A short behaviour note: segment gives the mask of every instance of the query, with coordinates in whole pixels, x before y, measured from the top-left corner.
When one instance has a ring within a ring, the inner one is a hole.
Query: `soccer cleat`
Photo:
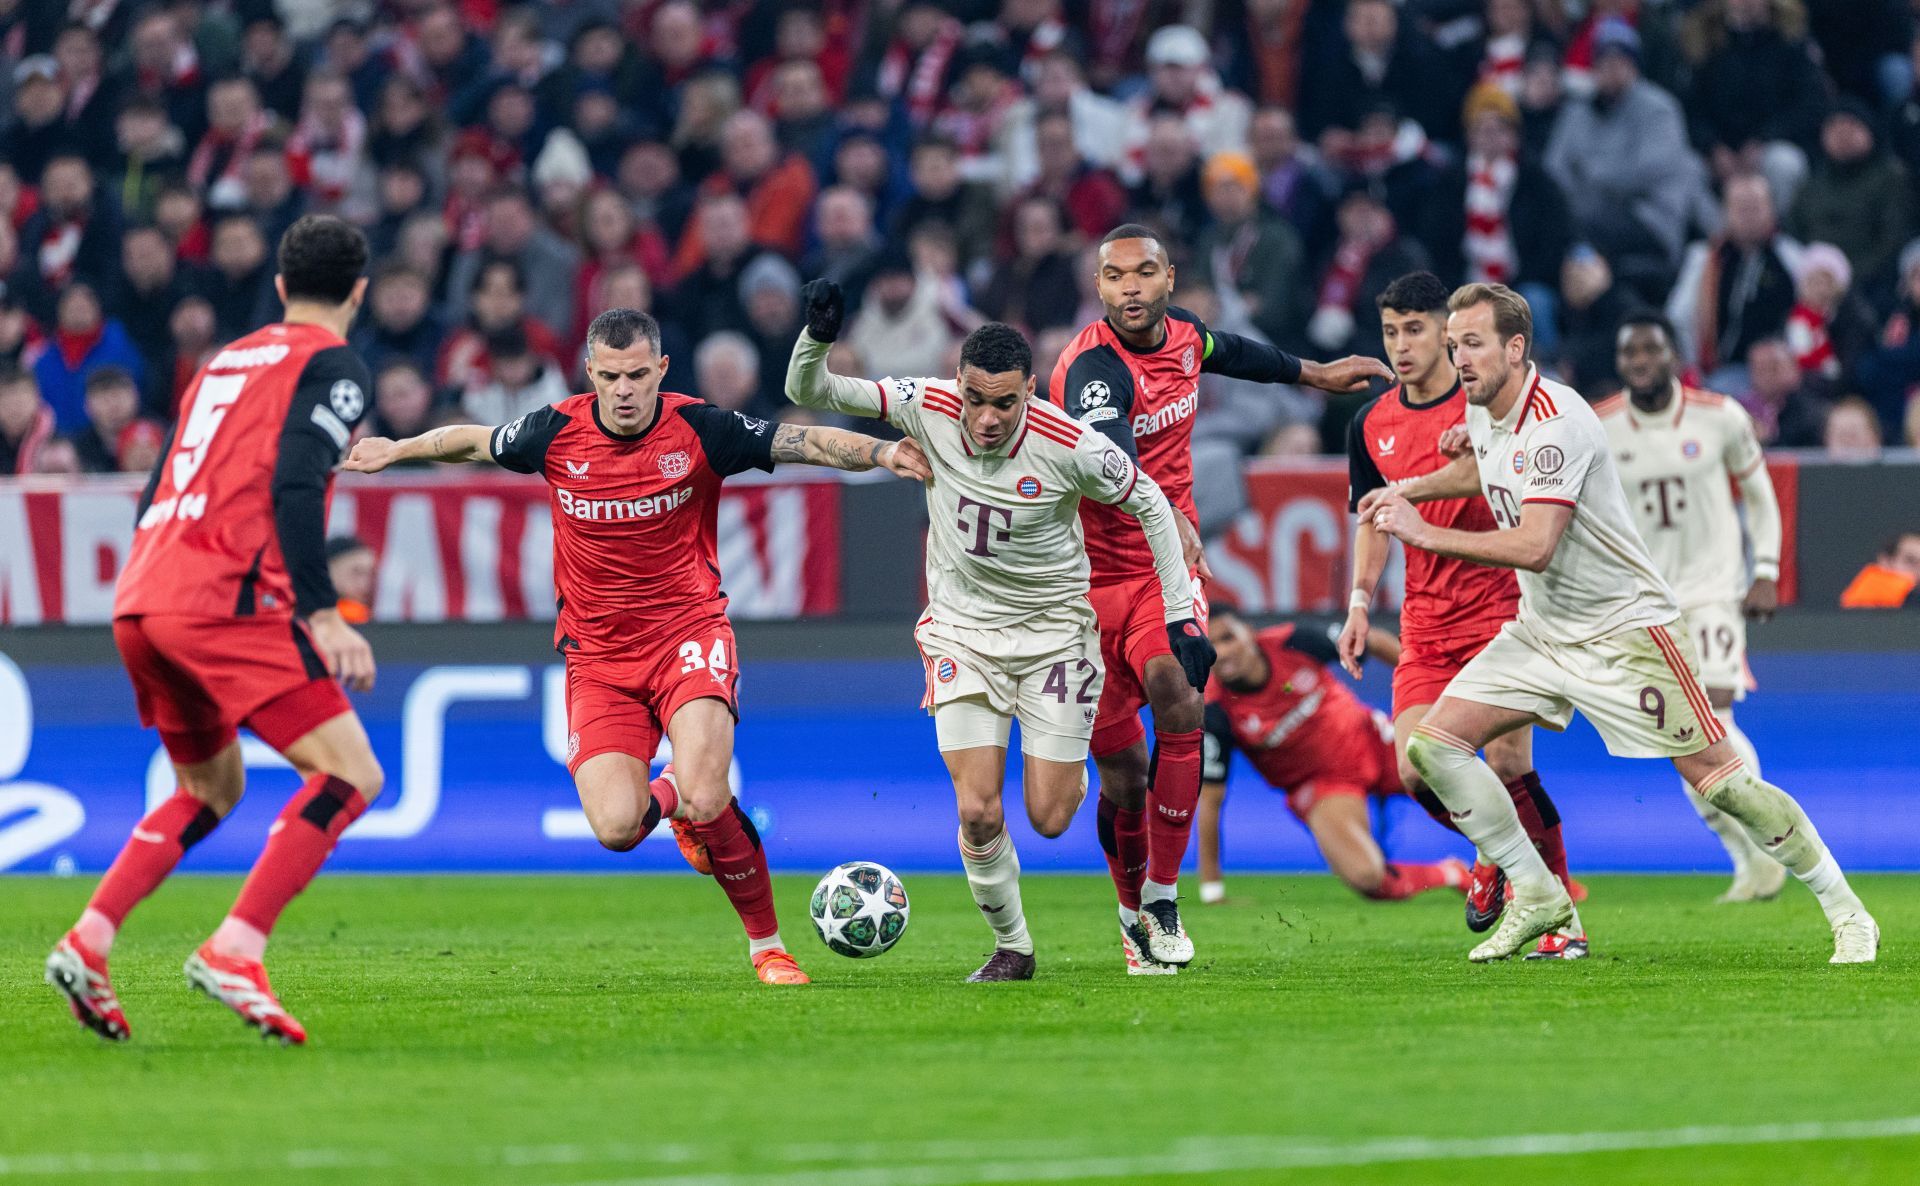
[[[1504,871],[1496,864],[1475,860],[1468,883],[1465,908],[1467,929],[1474,933],[1481,933],[1492,927],[1505,909],[1506,879]]]
[[[1537,948],[1525,956],[1525,960],[1574,960],[1587,958],[1590,953],[1589,942],[1584,932],[1570,937],[1559,930],[1542,937]]]
[[[694,871],[704,876],[711,876],[713,872],[711,858],[704,841],[699,837],[690,821],[673,817],[668,821],[682,856]],[[664,766],[660,777],[669,781],[678,792],[678,784],[670,762]]]
[[[1845,916],[1833,924],[1834,952],[1829,962],[1836,965],[1872,963],[1876,961],[1880,935],[1876,920],[1862,912]]]
[[[754,955],[751,959],[755,973],[764,984],[779,986],[810,985],[810,979],[789,953],[780,949],[771,949]]]
[[[1034,976],[1036,963],[1033,955],[1005,949],[996,949],[986,962],[966,979],[968,983],[981,983],[1031,980]]]
[[[1156,960],[1147,952],[1147,938],[1144,926],[1139,921],[1131,925],[1121,923],[1122,946],[1128,975],[1175,975],[1179,970],[1178,966]]]
[[[283,1008],[274,994],[263,965],[258,962],[222,955],[212,950],[210,944],[203,944],[185,963],[184,970],[189,986],[235,1011],[248,1026],[257,1030],[263,1039],[278,1038],[283,1045],[304,1044],[307,1036],[304,1027]]]
[[[1493,935],[1470,951],[1469,960],[1477,963],[1510,958],[1534,939],[1568,925],[1573,919],[1573,906],[1563,889],[1555,883],[1553,896],[1537,902],[1527,902],[1516,899],[1508,904]]]
[[[1754,862],[1736,870],[1731,887],[1716,899],[1717,903],[1725,904],[1772,900],[1781,893],[1787,878],[1787,868],[1776,861],[1768,859]]]
[[[1147,954],[1160,963],[1175,965],[1187,965],[1194,957],[1194,947],[1182,924],[1175,898],[1143,902],[1140,914],[1140,922],[1147,941]]]
[[[45,978],[65,999],[76,1020],[105,1040],[126,1042],[130,1037],[130,1029],[110,982],[106,961],[85,948],[70,931],[54,948],[45,962]]]

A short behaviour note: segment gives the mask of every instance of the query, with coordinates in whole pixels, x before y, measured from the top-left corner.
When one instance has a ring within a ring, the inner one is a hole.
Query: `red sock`
[[[286,905],[307,887],[333,850],[340,833],[362,814],[368,804],[358,790],[343,780],[326,774],[315,774],[285,806],[273,826],[265,847],[249,874],[230,915],[268,935]]]
[[[716,878],[742,920],[749,939],[764,939],[776,933],[778,928],[771,881],[760,838],[751,821],[740,808],[736,799],[712,821],[695,825],[695,832],[706,844]]]
[[[1547,797],[1536,773],[1531,772],[1505,784],[1524,828],[1548,868],[1565,887],[1569,881],[1567,860],[1562,837],[1561,820],[1551,799]]]
[[[1129,910],[1139,911],[1141,888],[1148,866],[1148,836],[1145,810],[1141,809],[1123,810],[1102,795],[1098,803],[1097,826],[1100,842],[1105,854],[1120,905]]]
[[[1197,729],[1183,733],[1157,732],[1148,795],[1148,836],[1149,846],[1148,879],[1162,885],[1176,884],[1190,837],[1193,816],[1200,794],[1202,759],[1202,731]]]
[[[1459,834],[1460,829],[1447,808],[1429,788],[1423,787],[1411,793],[1412,797],[1433,820],[1449,830]]]
[[[1439,864],[1397,864],[1390,862],[1385,866],[1385,875],[1378,889],[1365,895],[1374,900],[1400,900],[1431,890],[1449,887],[1447,866]]]
[[[183,790],[179,790],[141,820],[92,895],[86,908],[100,912],[118,927],[132,908],[157,888],[169,876],[183,855],[216,827],[222,818],[206,805]]]

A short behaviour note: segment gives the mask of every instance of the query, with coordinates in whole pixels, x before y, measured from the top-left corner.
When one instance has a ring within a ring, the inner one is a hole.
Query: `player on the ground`
[[[1151,558],[1139,529],[1128,517],[1089,502],[1082,510],[1107,677],[1091,746],[1100,775],[1099,833],[1115,885],[1123,929],[1143,920],[1152,959],[1180,966],[1195,953],[1177,910],[1178,880],[1200,791],[1203,702],[1168,652]],[[1300,383],[1330,391],[1345,391],[1390,374],[1377,359],[1352,357],[1328,364],[1303,361],[1259,341],[1209,329],[1189,312],[1170,305],[1176,272],[1155,231],[1127,223],[1108,233],[1100,244],[1096,285],[1106,315],[1082,330],[1062,353],[1050,378],[1049,399],[1075,419],[1105,435],[1165,491],[1197,577],[1206,579],[1192,496],[1191,436],[1202,372],[1272,383]],[[1152,708],[1156,746],[1150,759],[1138,713],[1144,702]],[[1193,610],[1205,622],[1204,592]]]
[[[1336,643],[1339,626],[1288,622],[1256,632],[1230,608],[1214,604],[1207,629],[1218,654],[1206,695],[1203,785],[1198,822],[1201,877],[1219,885],[1220,816],[1231,753],[1242,752],[1269,787],[1285,790],[1288,809],[1309,830],[1330,870],[1357,893],[1376,900],[1398,900],[1443,887],[1465,892],[1469,870],[1458,858],[1423,864],[1387,861],[1371,831],[1370,799],[1408,794],[1397,772],[1393,727],[1385,715],[1364,705],[1328,667],[1339,659]],[[1400,650],[1392,635],[1375,629],[1366,641],[1370,653],[1390,661]],[[1457,832],[1442,808],[1436,818]]]
[[[1756,778],[1762,770],[1754,747],[1734,721],[1733,702],[1744,699],[1749,681],[1745,657],[1745,617],[1766,618],[1777,608],[1782,517],[1751,418],[1735,400],[1681,384],[1672,327],[1663,316],[1648,313],[1629,316],[1618,331],[1616,361],[1626,389],[1596,405],[1643,540],[1659,571],[1672,587],[1696,647],[1708,699],[1733,748]],[[1733,883],[1719,901],[1738,902],[1776,898],[1784,884],[1787,870],[1757,847],[1738,822],[1700,796],[1688,794],[1689,801],[1722,842],[1734,867]],[[1731,493],[1737,484],[1746,512],[1746,530],[1753,550],[1753,578],[1748,583],[1740,515]]]
[[[788,371],[787,394],[799,405],[883,418],[920,441],[935,476],[927,483],[929,605],[915,631],[927,668],[926,700],[959,803],[961,857],[974,898],[996,935],[996,950],[971,981],[1031,979],[1035,961],[1018,888],[1019,863],[1003,821],[1002,788],[1012,719],[1021,722],[1025,805],[1034,830],[1050,838],[1065,832],[1087,791],[1085,767],[1103,676],[1097,618],[1088,600],[1089,566],[1079,514],[1083,499],[1114,508],[1144,536],[1156,592],[1154,621],[1176,677],[1196,693],[1205,684],[1214,653],[1194,613],[1195,596],[1173,511],[1155,482],[1121,451],[1034,395],[1031,348],[1017,331],[995,322],[981,327],[965,339],[955,380],[892,378],[877,382],[832,375],[824,362],[845,313],[840,289],[826,280],[805,287],[808,325],[798,338]],[[1121,928],[1130,974],[1173,972],[1146,957],[1147,934],[1137,919]]]
[[[1510,799],[1477,752],[1487,741],[1528,724],[1564,728],[1577,707],[1617,757],[1668,757],[1694,790],[1744,825],[1761,849],[1788,867],[1814,892],[1832,927],[1835,963],[1868,963],[1876,959],[1879,930],[1803,810],[1782,790],[1758,778],[1728,742],[1698,680],[1697,667],[1675,598],[1640,540],[1599,419],[1574,390],[1542,378],[1529,360],[1533,327],[1526,300],[1503,285],[1471,284],[1453,293],[1447,337],[1470,404],[1466,424],[1472,451],[1436,473],[1369,495],[1359,510],[1409,547],[1519,571],[1519,613],[1454,679],[1409,742],[1409,758],[1483,854],[1505,869],[1515,893],[1496,931],[1469,954],[1474,961],[1508,958],[1533,938],[1567,925],[1573,905],[1522,830]],[[1424,520],[1412,502],[1461,496],[1481,487],[1501,529],[1482,533],[1438,527]]]
[[[1440,447],[1441,436],[1464,421],[1467,403],[1444,339],[1449,289],[1432,273],[1418,271],[1394,280],[1377,299],[1385,345],[1399,382],[1359,411],[1349,429],[1350,510],[1373,491],[1445,468],[1450,460]],[[1432,795],[1406,757],[1407,741],[1452,678],[1516,613],[1520,592],[1512,570],[1483,566],[1418,550],[1407,551],[1400,632],[1402,652],[1394,673],[1392,707],[1400,780],[1426,803]],[[1559,814],[1534,769],[1531,729],[1519,729],[1489,742],[1485,758],[1507,790],[1530,838],[1558,879],[1580,894],[1570,879]],[[1368,611],[1388,557],[1389,541],[1363,516],[1357,516],[1353,547],[1353,584],[1340,648],[1349,672],[1356,675],[1370,627]],[[1505,904],[1505,880],[1498,866],[1480,857],[1475,863],[1466,904],[1467,928],[1480,933],[1495,924]],[[1467,497],[1426,502],[1419,513],[1431,524],[1467,531],[1491,531],[1497,525],[1477,490]],[[1589,944],[1576,914],[1570,925],[1547,936],[1529,958],[1584,958]]]
[[[570,397],[501,426],[451,425],[399,442],[370,437],[356,444],[345,468],[370,474],[402,460],[492,461],[512,471],[542,475],[551,489],[557,617],[555,648],[566,658],[569,767],[594,835],[610,851],[630,851],[664,819],[671,820],[689,864],[714,876],[745,925],[753,971],[767,985],[809,983],[780,937],[766,857],[757,831],[728,788],[737,711],[738,654],[717,567],[716,516],[720,483],[731,474],[790,461],[861,472],[879,465],[905,477],[927,476],[918,448],[832,428],[777,426],[661,389],[671,358],[660,353],[659,325],[645,312],[617,307],[596,317],[588,331],[585,362],[593,392]],[[650,768],[663,727],[672,745],[673,765],[650,782]]]
[[[233,1009],[263,1036],[304,1043],[306,1030],[278,1002],[261,962],[269,935],[283,910],[314,878],[342,832],[381,791],[384,774],[342,689],[370,689],[376,672],[371,649],[339,613],[325,553],[325,525],[334,469],[368,403],[372,378],[344,339],[366,290],[367,243],[361,232],[335,217],[307,216],[294,223],[279,243],[276,291],[285,306],[283,320],[230,343],[203,367],[186,390],[180,418],[140,500],[133,543],[114,598],[114,639],[134,687],[142,725],[157,728],[176,773],[177,790],[137,824],[76,923],[47,959],[46,977],[67,999],[76,1018],[106,1039],[126,1040],[130,1029],[108,978],[108,956],[124,919],[237,804],[246,786],[237,727],[245,725],[291,762],[304,784],[282,810],[228,917],[184,964],[188,984]]]

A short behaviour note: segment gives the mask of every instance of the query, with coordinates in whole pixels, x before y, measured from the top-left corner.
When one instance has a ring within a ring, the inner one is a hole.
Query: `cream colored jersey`
[[[1022,423],[1000,447],[983,451],[970,444],[961,424],[962,398],[954,382],[922,378],[857,380],[831,374],[824,366],[829,347],[802,331],[790,362],[786,392],[797,404],[886,420],[920,442],[934,473],[925,490],[930,522],[927,555],[930,614],[937,620],[958,627],[985,628],[1013,625],[1088,594],[1089,568],[1078,510],[1084,496],[1136,515],[1151,546],[1169,623],[1193,616],[1194,593],[1169,504],[1156,484],[1122,451],[1038,397],[1027,400]]]
[[[1496,421],[1486,408],[1469,404],[1465,421],[1475,450],[1482,489],[1500,528],[1518,528],[1525,503],[1553,503],[1573,508],[1573,516],[1544,572],[1517,571],[1521,600],[1516,620],[1546,643],[1574,646],[1636,628],[1671,623],[1681,615],[1671,589],[1660,574],[1639,535],[1598,417],[1575,390],[1542,377],[1530,366],[1522,395],[1503,419]]]
[[[1682,609],[1741,600],[1748,587],[1741,518],[1733,497],[1733,483],[1753,480],[1765,464],[1749,415],[1738,403],[1722,395],[1682,387],[1676,382],[1671,405],[1656,415],[1642,414],[1623,393],[1594,405],[1606,435],[1641,536],[1658,569],[1673,588]],[[1780,545],[1778,517],[1773,515],[1771,537],[1756,529],[1753,545],[1756,572],[1777,573]]]

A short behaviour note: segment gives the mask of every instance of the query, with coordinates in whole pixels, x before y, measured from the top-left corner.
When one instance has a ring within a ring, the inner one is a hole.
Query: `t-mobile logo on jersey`
[[[1687,508],[1685,477],[1675,476],[1671,477],[1658,477],[1644,480],[1639,484],[1647,514],[1658,514],[1660,529],[1670,529],[1675,527],[1673,515]]]
[[[1012,514],[1011,510],[979,502],[963,496],[958,499],[958,528],[964,534],[971,532],[974,538],[973,545],[966,549],[967,554],[991,558],[997,554],[988,548],[989,541],[1003,544],[1009,542]],[[979,512],[969,524],[968,508],[976,508]]]

